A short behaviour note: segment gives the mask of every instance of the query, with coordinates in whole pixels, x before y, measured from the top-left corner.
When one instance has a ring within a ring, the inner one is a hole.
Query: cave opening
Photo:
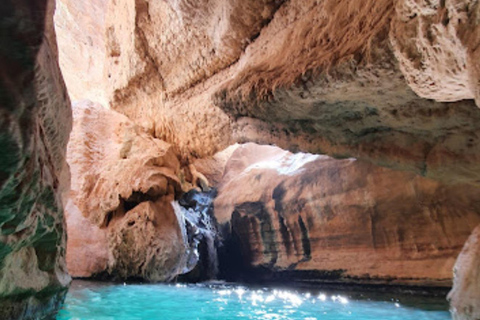
[[[0,157],[0,319],[243,319],[437,319],[471,320],[480,318],[480,241],[480,178],[479,27],[477,22],[480,8],[476,1],[342,0],[195,0],[40,0],[36,2],[5,0],[0,11],[0,145],[4,151]]]

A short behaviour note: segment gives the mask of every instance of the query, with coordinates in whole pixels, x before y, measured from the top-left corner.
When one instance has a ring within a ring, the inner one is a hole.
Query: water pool
[[[188,285],[114,284],[78,281],[74,281],[70,289],[63,307],[57,316],[57,320],[78,320],[82,319],[109,320],[159,319],[163,320],[176,319],[194,320],[233,319],[259,319],[274,320],[278,319],[307,320],[339,320],[346,319],[365,320],[370,319],[393,320],[444,320],[451,319],[447,304],[442,300],[425,300],[421,298],[393,298],[388,295],[383,295],[386,301],[373,300],[362,294],[338,294],[318,291],[300,292],[293,290],[279,290],[263,288],[251,288],[233,285]]]

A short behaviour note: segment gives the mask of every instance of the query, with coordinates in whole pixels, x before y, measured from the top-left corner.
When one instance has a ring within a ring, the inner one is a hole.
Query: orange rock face
[[[58,33],[61,65],[73,100],[91,99],[117,111],[122,115],[85,101],[75,107],[76,120],[68,155],[73,178],[66,208],[69,235],[67,262],[73,275],[86,277],[105,274],[116,278],[139,277],[151,280],[167,280],[184,271],[186,250],[172,203],[182,191],[186,176],[206,187],[206,180],[192,168],[183,173],[177,155],[186,160],[208,156],[233,143],[251,141],[276,144],[284,148],[360,159],[335,161],[330,158],[282,153],[275,149],[262,149],[263,159],[254,159],[247,147],[236,150],[228,160],[217,157],[215,165],[200,162],[205,174],[220,184],[220,195],[216,202],[217,218],[237,236],[248,267],[264,266],[269,270],[317,271],[311,275],[333,277],[339,281],[368,281],[446,285],[450,282],[449,269],[464,240],[478,221],[479,208],[475,198],[480,176],[479,4],[472,0],[426,1],[402,0],[261,0],[165,0],[93,0],[87,1],[59,0],[55,23]],[[65,243],[62,195],[67,195],[69,175],[64,156],[71,123],[70,104],[57,61],[57,48],[53,25],[54,1],[42,0],[28,2],[5,0],[0,11],[2,53],[0,63],[0,145],[4,151],[0,161],[0,318],[41,318],[57,306],[70,279],[65,270]],[[451,296],[458,319],[477,317],[473,283],[476,279],[475,232],[457,264],[459,281]],[[460,302],[458,292],[469,295]],[[399,170],[380,169],[369,163]],[[415,173],[437,180],[419,178]]]
[[[70,96],[73,101],[81,99],[86,99],[106,103],[104,77],[104,64],[106,52],[106,45],[104,37],[105,19],[107,0],[83,1],[65,1],[56,1],[57,4],[54,18],[57,37],[57,41],[61,44],[61,49],[59,53],[59,61],[67,87]],[[84,80],[88,78],[88,82]]]
[[[55,1],[36,1],[32,3],[9,0],[2,2],[0,13],[0,41],[2,47],[0,57],[0,269],[0,319],[38,319],[51,316],[62,302],[70,279],[66,271],[65,260],[65,239],[62,202],[62,195],[68,190],[69,174],[65,159],[66,146],[71,126],[70,104],[57,61],[57,51],[52,19]]]
[[[245,269],[268,270],[271,274],[289,276],[311,282],[318,281],[450,286],[455,259],[474,226],[480,222],[480,208],[477,201],[477,192],[468,186],[459,185],[451,187],[408,173],[377,167],[354,159],[336,160],[328,157],[305,154],[292,154],[274,147],[245,144],[234,151],[226,165],[218,190],[219,194],[214,203],[217,220],[228,230],[227,239],[232,237],[238,240]]]
[[[87,277],[104,275],[116,278],[138,277],[153,281],[169,280],[183,271],[185,247],[178,221],[171,204],[182,190],[179,178],[180,165],[170,145],[151,137],[122,115],[90,102],[84,102],[74,105],[74,125],[68,147],[68,160],[72,174],[72,189],[66,215],[69,235],[67,250],[67,265],[72,276]]]
[[[450,301],[453,319],[458,320],[472,320],[480,318],[480,307],[479,303],[480,289],[480,227],[477,227],[469,238],[458,258],[454,270],[454,283],[453,288],[449,294],[448,298]]]
[[[67,232],[68,238],[66,250],[67,253],[66,258],[69,274],[78,277],[86,278],[96,274],[100,274],[106,270],[108,266],[108,249],[107,234],[106,230],[97,227],[86,218],[75,204],[73,199],[69,198],[65,208],[65,215],[67,223]]]
[[[456,101],[464,99],[475,99],[479,106],[478,66],[480,31],[478,24],[479,7],[475,1],[467,0],[463,1],[425,2],[420,4],[411,0],[401,0],[396,2],[395,7],[396,13],[392,23],[390,38],[394,48],[395,55],[400,63],[400,67],[409,85],[419,96],[440,101]]]
[[[65,27],[64,19],[59,13],[57,25],[62,31],[60,46],[65,58],[79,55],[80,61],[99,61],[98,66],[103,69],[103,89],[97,100],[126,115],[158,138],[175,145],[184,159],[208,157],[236,142],[253,142],[277,145],[288,150],[327,154],[336,157],[351,156],[394,169],[406,170],[448,183],[467,183],[479,185],[480,142],[476,135],[480,125],[480,110],[471,99],[476,98],[478,78],[476,61],[478,5],[469,0],[421,3],[405,0],[350,0],[236,1],[179,1],[123,0],[105,4],[105,0],[92,0],[90,7],[74,8],[72,0],[60,0],[76,22],[85,26],[84,30],[96,30],[91,38],[101,44],[97,50],[74,53],[70,49],[76,41],[83,49],[87,32],[81,37],[73,37],[77,32]],[[81,88],[76,98],[90,98],[98,77],[97,72],[83,73],[82,85],[75,83],[70,86]],[[75,66],[67,61],[61,65],[65,72],[78,74]]]
[[[250,240],[253,234],[260,240],[242,249],[250,252],[253,265],[270,265],[281,268],[295,264],[298,270],[343,270],[340,261],[349,262],[349,270],[335,273],[344,279],[387,279],[391,273],[401,283],[448,283],[453,259],[476,220],[478,211],[474,198],[475,189],[480,185],[480,130],[478,45],[480,30],[478,23],[479,4],[471,0],[431,1],[396,0],[368,0],[214,1],[92,0],[83,5],[71,0],[61,0],[56,18],[62,69],[68,74],[67,83],[74,99],[92,99],[123,114],[154,137],[170,143],[183,160],[187,161],[212,155],[235,142],[253,142],[278,145],[284,149],[324,154],[340,158],[355,157],[360,161],[317,159],[318,170],[308,167],[317,178],[310,187],[300,181],[303,174],[262,174],[258,181],[238,171],[244,185],[262,185],[262,189],[243,190],[233,185],[227,187],[239,194],[247,193],[243,200],[220,198],[226,221],[234,221]],[[148,196],[150,175],[129,162],[128,167],[118,166],[108,169],[109,178],[85,183],[93,188],[82,195],[96,194],[103,202],[78,201],[78,209],[103,233],[107,222],[126,215],[131,203],[142,203],[142,213],[132,217],[147,222],[157,203]],[[216,157],[215,163],[199,160],[197,165],[211,181],[225,183],[224,159]],[[139,236],[150,227],[144,224],[126,235],[118,229],[114,232],[146,244],[154,238]],[[175,176],[163,175],[152,193],[170,195],[180,188],[164,192],[165,183],[175,185]],[[324,196],[315,181],[328,181],[328,190],[340,190]],[[281,200],[273,200],[273,191],[280,186],[289,186]],[[262,228],[274,230],[274,237],[267,241],[262,238]],[[350,248],[335,257],[331,252],[339,246]],[[318,204],[314,209],[299,202],[294,197]],[[249,213],[272,221],[263,226]],[[116,176],[125,179],[132,187],[117,185]],[[294,208],[291,216],[274,206],[278,202],[281,208]],[[143,178],[125,177],[124,168]],[[121,243],[104,234],[110,246]],[[312,257],[312,252],[322,251],[321,261]],[[402,171],[396,172],[377,168],[367,163]],[[120,221],[107,228],[126,228]],[[259,243],[274,243],[265,251]],[[427,228],[424,236],[419,235],[419,226]],[[434,266],[435,271],[428,275],[427,264]],[[436,181],[426,180],[405,172],[414,173]],[[310,239],[310,259],[305,238]],[[102,269],[106,259],[92,269]]]

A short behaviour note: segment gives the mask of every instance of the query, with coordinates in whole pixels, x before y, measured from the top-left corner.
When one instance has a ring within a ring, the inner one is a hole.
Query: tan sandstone
[[[68,160],[72,174],[72,187],[66,215],[68,228],[67,265],[72,276],[81,277],[104,276],[123,279],[135,277],[153,281],[169,280],[183,271],[185,250],[186,250],[177,218],[171,204],[183,190],[179,177],[180,173],[180,165],[172,148],[169,144],[153,138],[122,115],[89,101],[74,104],[74,124],[68,148]]]
[[[410,173],[394,171],[353,159],[336,160],[329,157],[306,154],[293,154],[275,147],[246,144],[236,149],[228,160],[218,188],[218,196],[214,203],[216,218],[220,224],[228,226],[227,238],[233,236],[239,240],[245,270],[261,267],[273,273],[287,272],[295,278],[303,272],[311,272],[307,282],[320,281],[447,286],[451,286],[452,270],[456,258],[469,234],[480,220],[480,208],[477,201],[478,192],[465,185],[448,186]]]
[[[322,1],[310,0],[276,1],[175,1],[121,0],[105,4],[104,0],[92,0],[91,7],[75,9],[72,0],[61,0],[63,6],[87,31],[83,37],[65,37],[76,33],[65,28],[64,18],[58,17],[57,26],[64,36],[60,40],[61,53],[72,58],[77,55],[80,61],[98,61],[98,68],[103,70],[103,91],[97,100],[128,116],[156,137],[175,145],[183,159],[201,158],[212,155],[235,142],[273,143],[289,150],[328,154],[335,157],[353,156],[382,166],[413,172],[448,183],[462,182],[479,185],[480,144],[476,134],[480,125],[480,111],[470,99],[474,99],[477,85],[475,50],[477,30],[476,19],[477,5],[470,0],[434,1],[417,5],[417,1],[401,0]],[[92,91],[97,89],[98,72],[83,73],[83,82],[73,79],[70,87],[85,88],[85,95],[74,93],[79,98],[89,98]],[[95,30],[91,37],[100,44],[86,53],[71,52],[72,43],[82,43],[89,30]],[[65,60],[62,67],[66,74],[78,74],[76,66]],[[97,21],[94,16],[105,17]]]
[[[463,212],[478,212],[471,198],[480,184],[480,130],[478,45],[479,35],[478,16],[480,5],[474,0],[419,1],[411,0],[321,0],[262,1],[122,0],[113,1],[91,0],[87,6],[72,0],[59,0],[61,10],[55,21],[59,36],[61,66],[74,99],[91,99],[124,114],[154,137],[170,143],[184,163],[210,156],[236,142],[253,142],[278,145],[284,149],[324,154],[343,159],[349,157],[358,158],[363,175],[376,177],[380,185],[391,178],[379,178],[381,170],[366,163],[411,173],[391,173],[411,189],[398,189],[398,197],[376,194],[382,201],[402,204],[401,208],[420,224],[435,226],[437,213],[448,222],[456,206]],[[427,240],[402,240],[411,248],[394,252],[420,264],[445,248],[449,260],[458,250],[470,227],[464,226],[471,218],[462,218],[461,227],[448,236],[437,230],[440,248],[422,249]],[[440,263],[435,279],[450,279],[447,272],[453,261],[436,257],[433,263]],[[223,173],[223,159],[218,159],[204,174],[218,182]],[[426,201],[424,206],[414,201],[405,206],[399,199],[415,199],[419,195]],[[114,198],[105,202],[107,208],[117,208],[119,202]],[[109,215],[97,214],[97,225]],[[441,199],[441,209],[436,209],[434,199]],[[377,275],[387,274],[390,262]],[[411,172],[438,181],[423,180]],[[395,243],[400,240],[383,240],[378,243]],[[419,212],[429,213],[430,218],[420,217]],[[421,266],[415,277],[423,278]],[[117,190],[128,194],[130,190]]]

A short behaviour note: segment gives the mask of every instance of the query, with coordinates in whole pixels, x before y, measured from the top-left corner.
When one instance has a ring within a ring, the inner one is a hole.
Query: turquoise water
[[[275,320],[279,319],[306,320],[341,320],[346,319],[365,320],[370,319],[393,320],[445,320],[452,319],[443,300],[424,300],[420,298],[393,298],[387,295],[382,295],[386,301],[373,300],[362,294],[353,295],[329,293],[319,291],[299,292],[294,290],[254,289],[243,286],[227,285],[183,285],[107,284],[91,282],[74,281],[68,295],[64,306],[58,315],[57,320],[76,319],[114,320],[159,319],[164,320],[173,319],[198,320],[219,319],[258,319]]]

